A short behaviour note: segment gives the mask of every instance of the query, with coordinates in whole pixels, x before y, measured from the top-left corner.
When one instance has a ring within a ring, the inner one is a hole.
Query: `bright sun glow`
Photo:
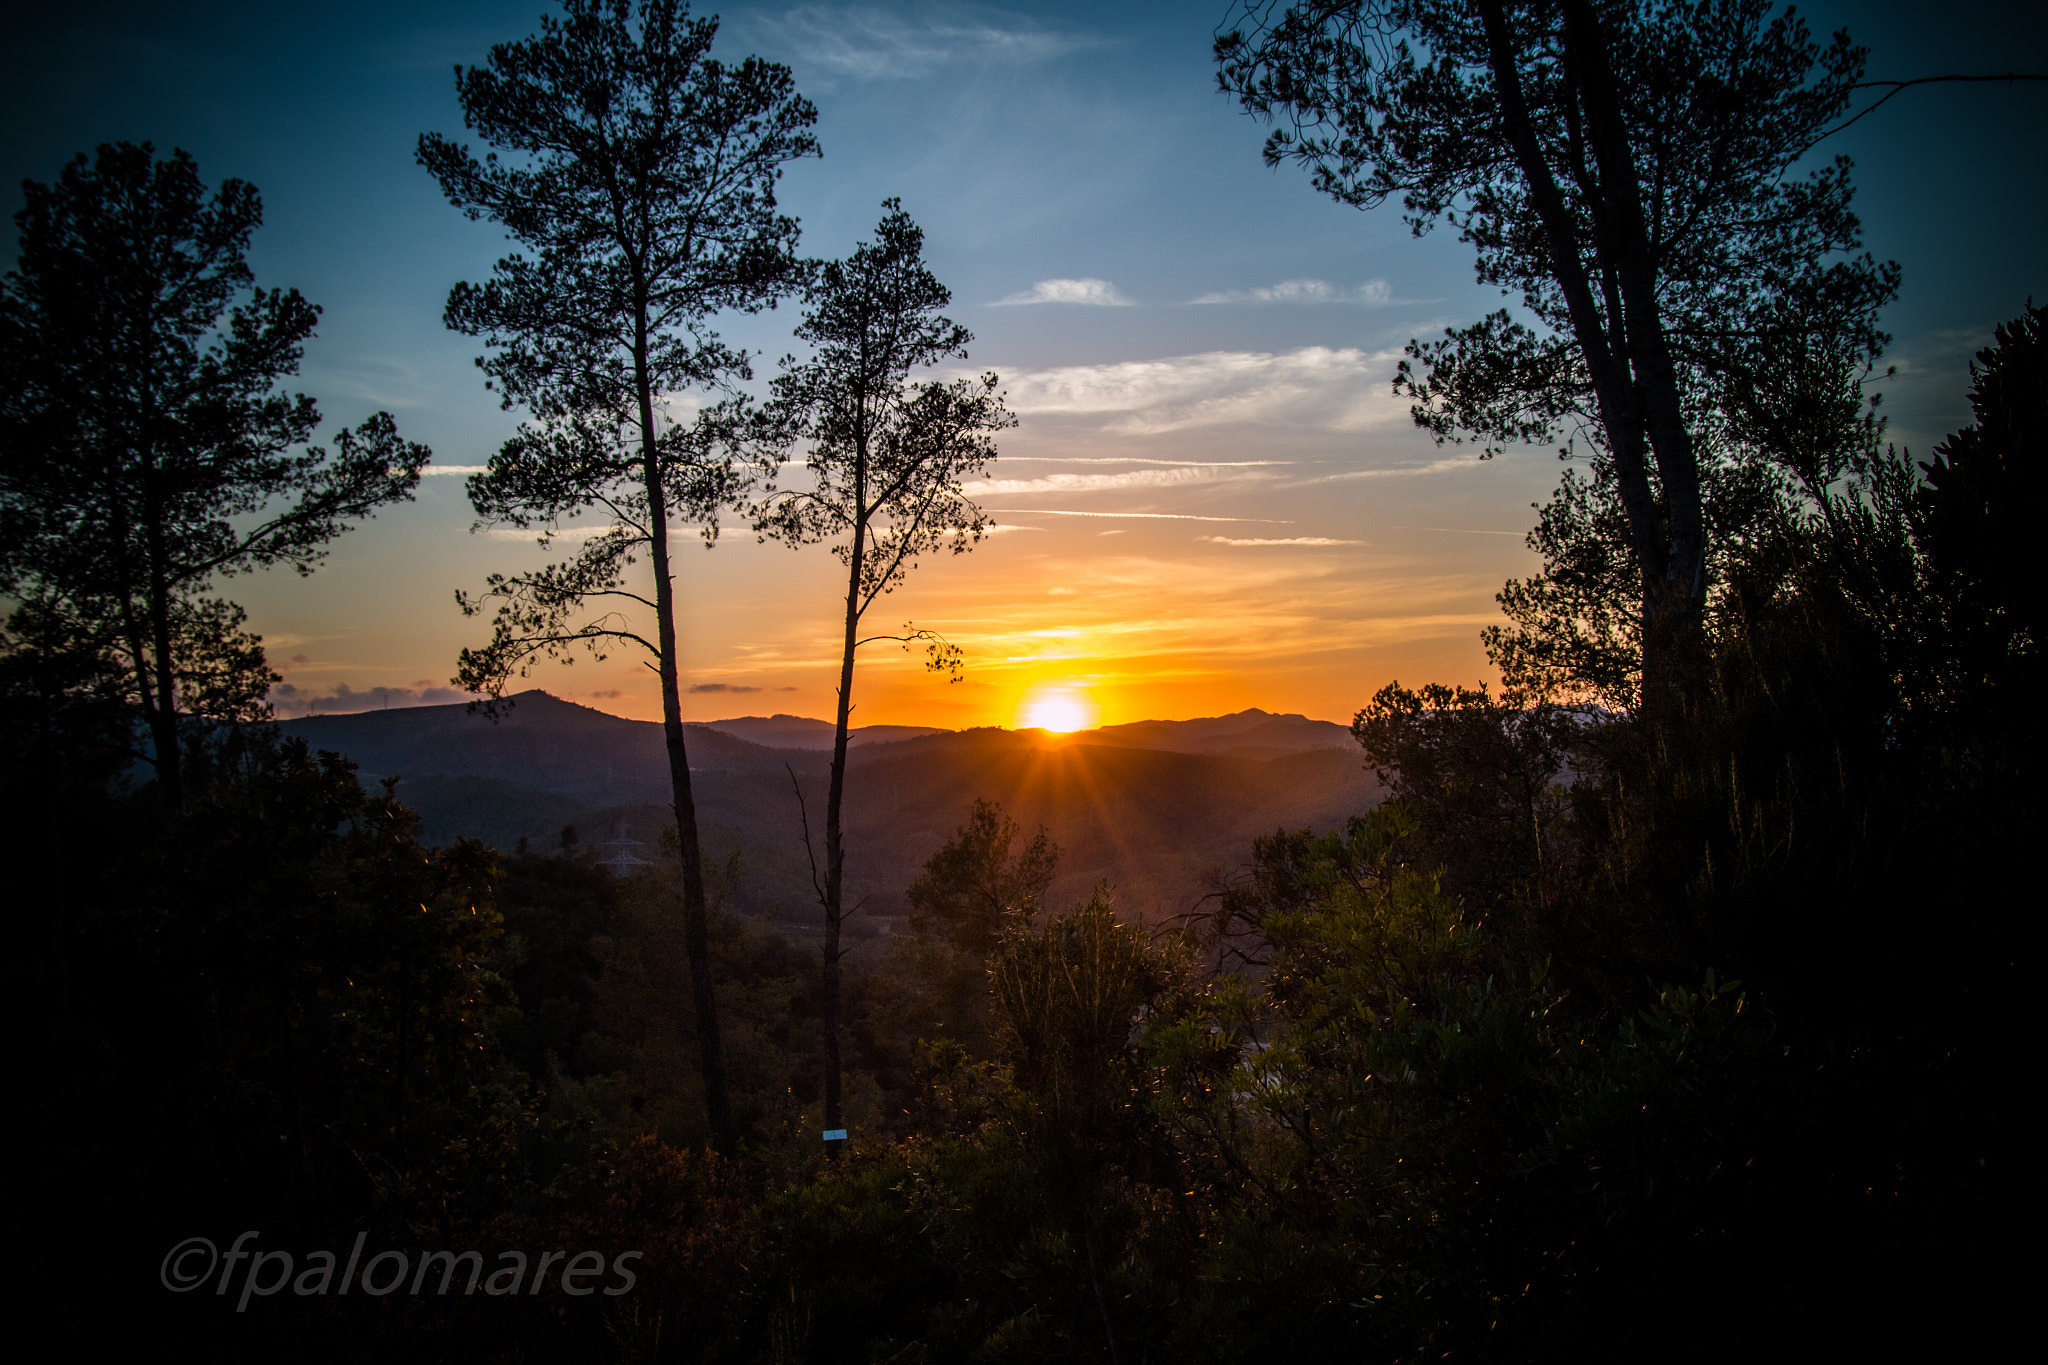
[[[1039,688],[1028,695],[1019,709],[1017,724],[1019,728],[1037,728],[1056,733],[1064,733],[1093,727],[1096,722],[1096,708],[1088,696],[1063,687]]]

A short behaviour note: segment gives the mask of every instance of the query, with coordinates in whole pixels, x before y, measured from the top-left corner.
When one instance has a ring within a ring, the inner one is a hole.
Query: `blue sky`
[[[896,194],[928,233],[928,254],[977,340],[972,363],[1000,371],[1023,418],[983,499],[1016,532],[913,581],[902,610],[970,641],[970,683],[946,690],[890,657],[876,659],[865,720],[1000,721],[1032,689],[1064,688],[1094,700],[1106,721],[1261,706],[1343,718],[1387,677],[1469,679],[1485,672],[1476,637],[1502,578],[1534,566],[1518,538],[1559,470],[1541,451],[1485,464],[1431,447],[1386,394],[1400,344],[1497,307],[1449,233],[1413,241],[1393,210],[1361,214],[1315,195],[1300,171],[1260,164],[1262,130],[1214,90],[1208,48],[1223,5],[761,5],[724,5],[719,54],[785,60],[818,108],[823,158],[792,167],[783,193],[813,255],[845,254]],[[421,131],[461,132],[450,68],[535,29],[538,0],[491,4],[53,6],[16,23],[0,88],[0,174],[51,180],[68,155],[117,138],[188,148],[209,180],[238,175],[261,188],[268,213],[253,254],[260,282],[295,286],[326,310],[300,383],[337,423],[386,407],[446,465],[480,464],[511,429],[470,364],[476,345],[439,325],[448,285],[483,276],[504,245],[493,228],[462,220],[411,158]],[[1907,92],[1830,147],[1853,157],[1870,248],[1905,267],[1886,402],[1899,441],[1920,450],[1964,419],[1967,357],[2030,297],[2048,297],[2048,92],[2040,86],[1940,86]],[[458,478],[434,478],[419,501],[346,538],[318,576],[236,582],[302,706],[430,698],[475,628],[455,614],[451,591],[534,553],[524,545],[470,535]],[[692,677],[696,715],[829,706],[830,563],[733,538],[690,564]],[[1805,10],[1818,30],[1848,22],[1880,77],[2048,68],[2038,5],[1831,6]],[[552,689],[628,714],[650,709],[642,674],[617,661],[539,679]],[[727,335],[774,357],[787,347],[788,311],[734,323]]]

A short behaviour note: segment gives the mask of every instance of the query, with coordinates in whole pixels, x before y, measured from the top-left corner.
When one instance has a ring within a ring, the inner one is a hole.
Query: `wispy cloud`
[[[335,684],[331,688],[301,687],[289,682],[276,683],[271,689],[270,700],[276,714],[284,720],[320,714],[343,714],[382,709],[452,704],[471,700],[472,695],[428,680],[418,680],[410,686],[376,686],[359,690],[344,682]]]
[[[1014,293],[996,301],[993,306],[1021,306],[1043,304],[1065,304],[1087,306],[1131,306],[1133,301],[1121,295],[1110,282],[1095,278],[1055,278],[1036,282],[1030,289]]]
[[[1204,536],[1196,538],[1201,541],[1237,547],[1302,546],[1329,546],[1362,545],[1367,543],[1361,540],[1319,537],[1269,538],[1235,538],[1220,536]]]
[[[584,525],[557,528],[546,533],[552,542],[579,544],[609,533],[616,528],[610,525]],[[527,529],[498,527],[489,529],[484,533],[492,540],[538,542],[542,532],[540,528]],[[679,527],[671,529],[671,539],[695,533],[692,527]]]
[[[1365,307],[1381,307],[1413,301],[1396,299],[1387,281],[1378,279],[1368,281],[1354,288],[1343,288],[1318,279],[1296,279],[1269,286],[1206,293],[1188,301],[1192,305],[1247,304],[1346,304]]]
[[[465,476],[487,472],[488,465],[451,465],[429,464],[422,469],[422,476]]]
[[[412,355],[383,353],[374,355],[359,354],[345,358],[328,355],[305,367],[305,376],[317,383],[321,394],[333,394],[337,402],[344,397],[369,406],[402,411],[432,406],[438,393],[426,367]]]
[[[1247,523],[1290,524],[1283,520],[1260,518],[1228,517],[1170,513],[1085,511],[1065,509],[999,509],[1008,514],[1018,514],[1127,519],[1149,519]]]
[[[814,66],[854,80],[891,80],[920,77],[950,65],[1036,64],[1109,42],[1105,37],[1054,29],[1024,16],[961,5],[928,5],[913,14],[867,6],[799,6],[776,16],[754,16],[751,20],[776,46],[789,48],[798,66]]]
[[[1351,432],[1407,421],[1407,405],[1393,397],[1389,383],[1398,352],[1369,353],[1355,348],[1308,347],[1285,353],[1219,351],[1151,360],[1009,372],[1005,377],[1010,406],[1027,416],[1066,416],[1099,419],[1105,430],[1120,434],[1151,435],[1201,426],[1241,424]]]
[[[612,523],[567,526],[544,531],[551,544],[578,545],[611,533],[619,528]],[[544,528],[490,527],[481,533],[494,540],[539,544]],[[701,539],[700,527],[690,524],[674,524],[668,529],[670,542],[685,542]],[[639,535],[629,528],[629,534]]]
[[[1469,654],[1470,631],[1500,618],[1486,599],[1496,586],[1493,572],[1433,573],[1389,570],[1368,547],[1275,547],[1271,553],[1209,553],[1186,536],[1148,536],[1149,550],[1137,549],[1130,533],[1112,542],[1087,538],[1091,550],[1061,574],[1000,601],[963,593],[932,613],[939,625],[991,674],[1018,668],[1037,678],[1055,663],[1124,686],[1151,685],[1168,675],[1194,680],[1314,657],[1358,656],[1361,648],[1420,642],[1431,657],[1441,641]],[[1219,531],[1220,536],[1279,540],[1287,532]],[[1049,599],[1043,587],[1053,583],[1076,591]]]
[[[765,690],[759,686],[719,683],[701,683],[692,685],[686,690],[693,694],[739,694],[759,692]]]
[[[1383,478],[1398,478],[1430,475],[1475,466],[1480,462],[1474,456],[1449,456],[1420,464],[1379,467],[1345,471],[1303,480],[1308,484]],[[1414,528],[1419,529],[1440,529],[1436,528]]]
[[[972,481],[962,484],[963,492],[972,497],[1030,494],[1083,493],[1135,488],[1166,488],[1213,482],[1228,476],[1217,466],[1188,465],[1182,467],[1129,470],[1118,473],[1084,474],[1058,473],[1030,479],[995,479]]]
[[[1010,463],[1102,464],[1121,464],[1168,465],[1180,467],[1213,468],[1236,468],[1292,465],[1295,461],[1279,460],[1202,461],[1165,459],[1133,456],[1081,457],[1020,455],[1005,455],[1004,461]]]

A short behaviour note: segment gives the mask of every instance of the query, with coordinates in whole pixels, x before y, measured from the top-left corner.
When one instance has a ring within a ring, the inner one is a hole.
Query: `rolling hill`
[[[1252,838],[1283,826],[1327,829],[1378,800],[1379,788],[1340,725],[1255,710],[1201,721],[1143,722],[1068,736],[996,729],[945,731],[873,726],[857,734],[849,765],[847,811],[849,902],[866,902],[860,925],[881,933],[900,927],[903,888],[964,819],[977,796],[999,801],[1027,830],[1043,824],[1064,852],[1053,902],[1077,901],[1102,879],[1116,883],[1120,905],[1153,920],[1187,909],[1249,856]],[[582,856],[619,834],[642,841],[639,853],[651,857],[669,823],[666,755],[658,723],[623,719],[535,691],[521,694],[497,723],[454,705],[299,719],[280,728],[355,760],[366,783],[399,775],[398,796],[421,813],[429,841],[475,836],[499,846],[558,847],[565,824],[575,826]],[[688,746],[707,855],[742,859],[731,907],[800,929],[815,920],[798,795],[800,789],[815,831],[822,815],[829,752],[816,743],[821,722],[782,716],[688,726]]]

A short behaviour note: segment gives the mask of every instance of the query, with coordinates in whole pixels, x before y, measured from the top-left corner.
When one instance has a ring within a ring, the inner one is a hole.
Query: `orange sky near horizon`
[[[1472,682],[1491,675],[1477,640],[1502,581],[1536,566],[1521,538],[1559,465],[1534,449],[1483,463],[1472,450],[1438,449],[1413,430],[1353,353],[1317,404],[1294,376],[1285,411],[1254,382],[1219,422],[1174,407],[1179,375],[1076,415],[1075,386],[1121,380],[1076,369],[1005,376],[1021,416],[990,476],[969,488],[1000,528],[968,555],[932,557],[871,611],[864,634],[890,632],[906,621],[938,631],[966,652],[963,680],[951,683],[893,644],[866,646],[856,671],[854,724],[1071,727],[1224,714],[1253,706],[1344,722],[1387,680]],[[443,700],[458,648],[486,637],[485,622],[460,617],[452,591],[545,559],[527,536],[497,529],[471,534],[459,476],[425,479],[420,499],[346,536],[313,580],[266,575],[233,584],[287,682],[276,698],[281,714],[326,713]],[[838,658],[840,567],[827,551],[759,544],[742,526],[706,552],[693,534],[675,536],[688,720],[788,713],[831,718]],[[616,715],[659,718],[657,681],[642,661],[621,650],[605,661],[539,665],[524,683]],[[1189,357],[1186,369],[1215,369],[1215,357]]]
[[[785,61],[818,111],[824,156],[790,166],[777,202],[802,222],[804,254],[839,258],[872,235],[883,198],[896,195],[926,233],[925,255],[975,339],[960,374],[996,370],[1019,419],[990,475],[970,490],[1001,530],[968,556],[930,561],[870,616],[870,634],[914,621],[964,648],[965,679],[952,685],[891,645],[869,647],[857,670],[854,721],[952,727],[1184,719],[1255,707],[1345,722],[1386,682],[1492,680],[1479,640],[1503,582],[1538,567],[1522,540],[1561,473],[1551,449],[1514,450],[1493,461],[1428,440],[1390,389],[1403,345],[1523,304],[1475,278],[1471,246],[1445,225],[1416,239],[1393,203],[1362,213],[1319,194],[1300,168],[1265,165],[1267,128],[1214,88],[1213,21],[1178,6],[880,4],[844,12],[740,0],[724,6],[719,55]],[[534,4],[461,6],[415,4],[366,20],[358,7],[306,7],[248,23],[230,6],[136,8],[111,46],[62,7],[41,7],[17,26],[0,95],[4,183],[49,182],[71,155],[100,141],[149,139],[192,151],[210,185],[232,175],[261,188],[265,217],[250,258],[261,286],[297,288],[325,311],[291,387],[318,397],[329,432],[384,409],[436,459],[418,498],[341,537],[312,577],[272,571],[222,581],[284,677],[273,698],[285,717],[450,701],[458,651],[488,638],[488,622],[461,617],[453,593],[544,561],[527,536],[472,530],[460,470],[483,465],[517,427],[473,365],[482,344],[444,326],[449,288],[484,279],[509,248],[501,228],[454,212],[413,158],[419,134],[463,127],[449,68],[534,30]],[[1966,420],[1969,356],[2044,288],[2038,239],[2048,143],[2037,137],[2044,86],[1977,82],[1920,89],[1818,147],[1798,175],[1852,155],[1868,249],[1904,269],[1883,385],[1890,438],[1919,455]],[[833,713],[843,583],[828,551],[761,545],[737,528],[706,554],[686,528],[676,538],[685,717]],[[1930,19],[1919,6],[1801,4],[1817,35],[1852,21],[1877,74],[1982,68],[1986,54],[2038,51],[2039,24],[2027,7],[1976,7]],[[514,682],[627,717],[659,716],[654,675],[624,652]],[[758,394],[793,341],[796,307],[714,320],[724,342],[754,356]]]

